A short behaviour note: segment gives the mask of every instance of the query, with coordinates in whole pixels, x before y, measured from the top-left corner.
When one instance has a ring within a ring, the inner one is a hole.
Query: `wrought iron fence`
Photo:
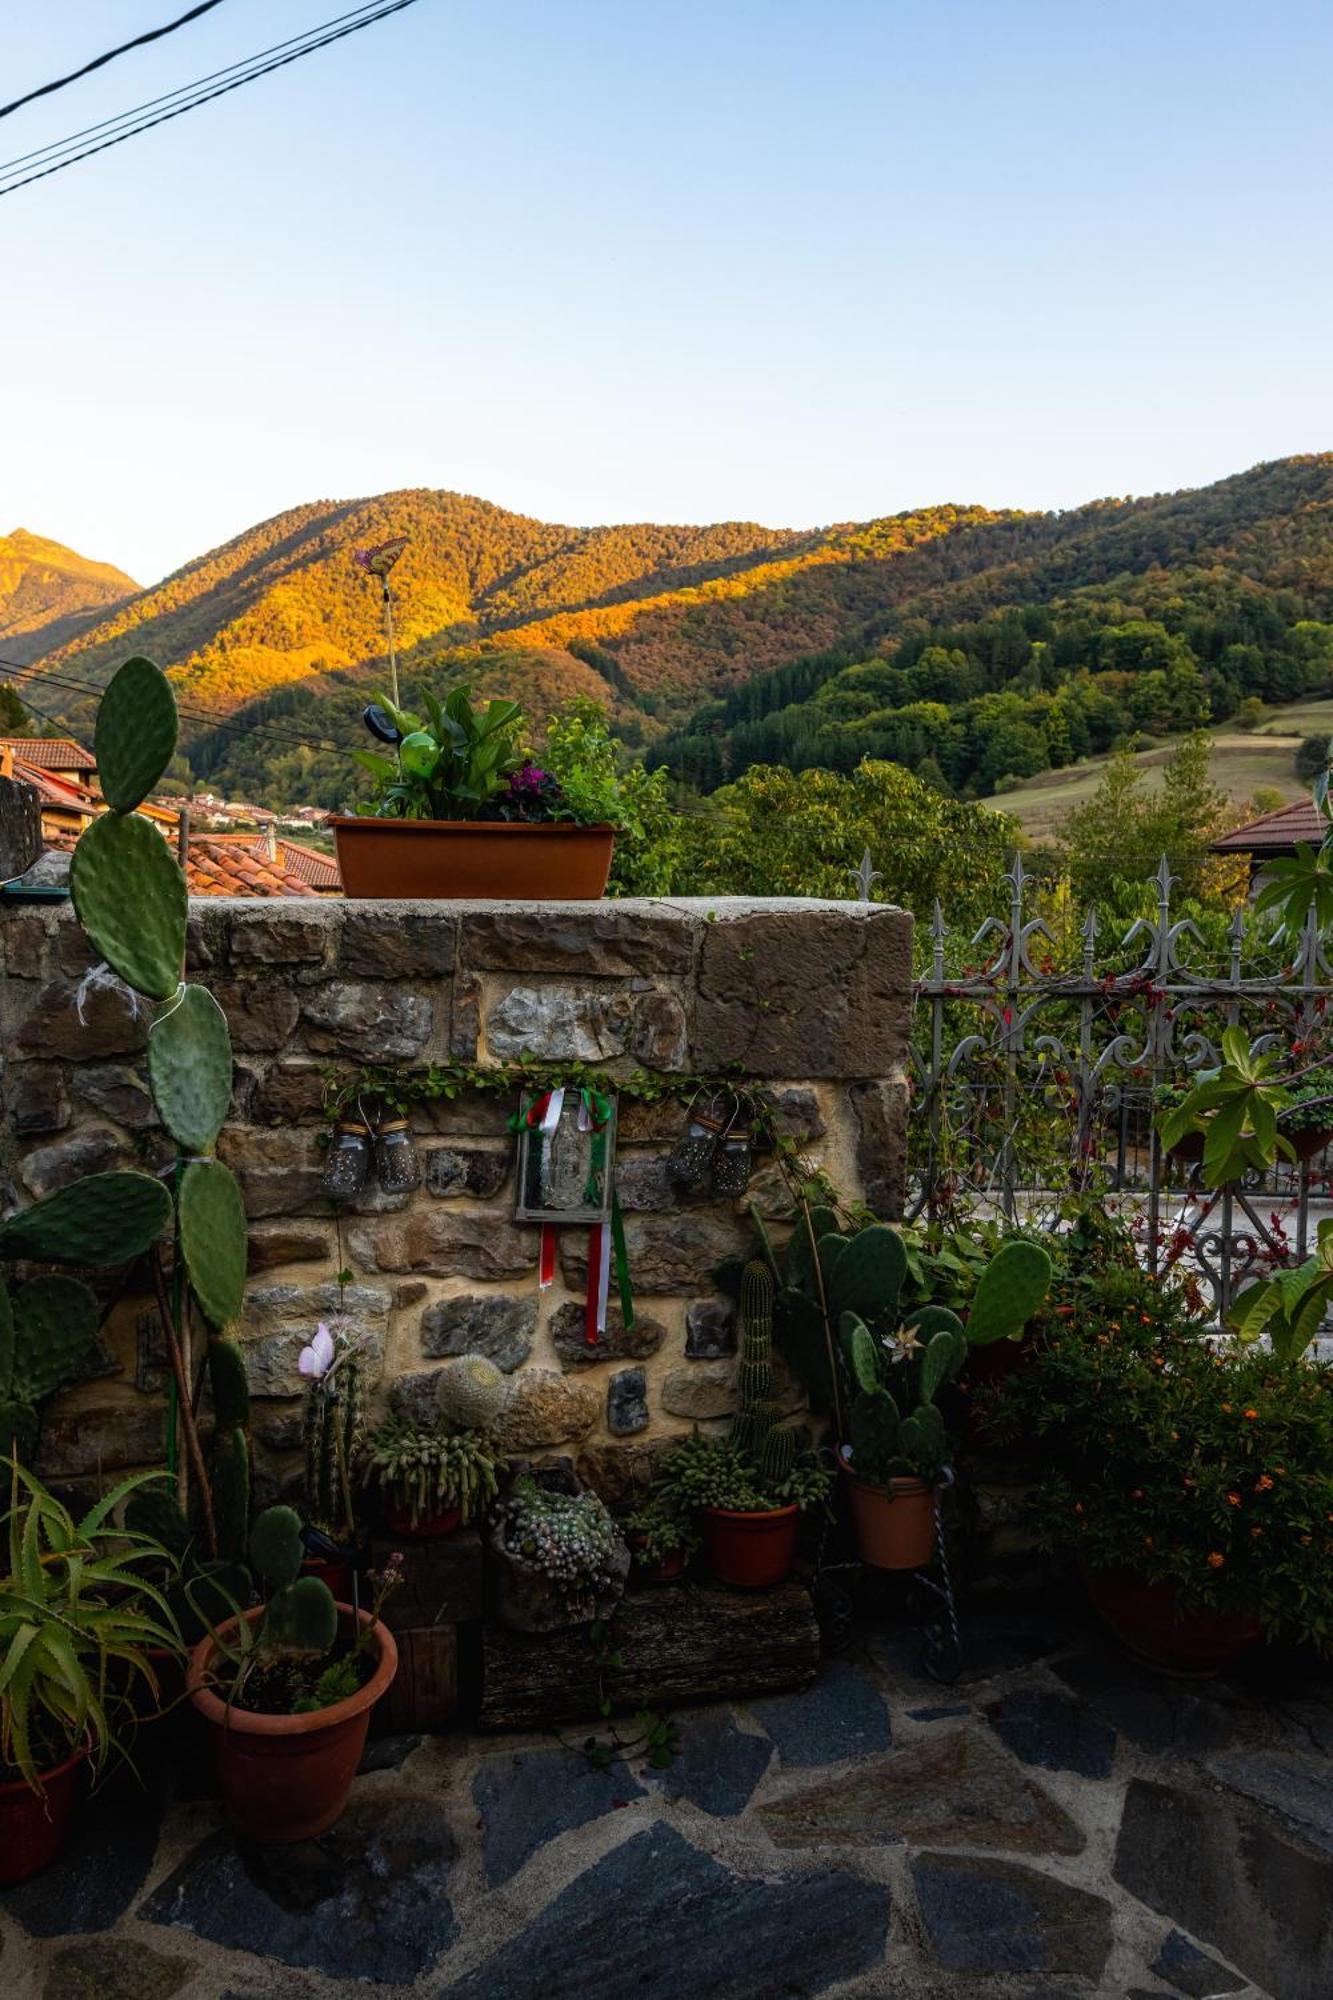
[[[909,1213],[918,1218],[969,1201],[993,1213],[1055,1226],[1059,1205],[1070,1193],[1100,1193],[1130,1218],[1154,1272],[1184,1261],[1209,1287],[1219,1316],[1251,1275],[1306,1255],[1314,1223],[1332,1188],[1325,1136],[1312,1133],[1311,1156],[1215,1192],[1203,1186],[1199,1161],[1165,1154],[1155,1125],[1165,1092],[1219,1060],[1222,1031],[1239,1023],[1257,1052],[1280,1046],[1304,1051],[1307,1063],[1333,1041],[1325,1021],[1333,980],[1312,912],[1299,948],[1285,962],[1245,908],[1234,913],[1222,961],[1210,964],[1206,941],[1189,918],[1172,913],[1174,879],[1164,858],[1154,879],[1156,913],[1105,939],[1094,912],[1083,918],[1063,969],[1056,964],[1056,938],[1034,904],[1034,886],[1017,856],[1008,874],[1009,913],[988,919],[972,940],[971,962],[953,971],[947,962],[954,945],[937,902],[931,932],[929,966],[917,983],[910,1154],[914,1169]]]

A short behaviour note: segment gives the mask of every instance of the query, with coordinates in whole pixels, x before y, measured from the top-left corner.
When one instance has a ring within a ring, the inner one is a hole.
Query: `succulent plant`
[[[745,1267],[742,1278],[740,1306],[742,1348],[737,1380],[739,1409],[732,1425],[731,1442],[737,1453],[756,1464],[764,1489],[779,1489],[794,1467],[796,1455],[796,1434],[782,1425],[771,1395],[774,1283],[766,1266],[754,1261]]]
[[[589,1491],[574,1495],[542,1488],[529,1476],[518,1480],[510,1497],[499,1505],[497,1525],[504,1553],[518,1566],[540,1574],[560,1593],[571,1598],[619,1592],[624,1570],[623,1549],[616,1525],[599,1498]]]
[[[305,1496],[309,1524],[337,1539],[351,1540],[357,1531],[351,1484],[352,1468],[360,1452],[364,1418],[363,1389],[356,1336],[335,1324],[336,1331],[321,1323],[314,1341],[301,1353],[301,1371],[311,1378],[305,1413]]]
[[[457,1508],[464,1522],[472,1521],[492,1504],[498,1492],[497,1471],[503,1457],[494,1436],[475,1430],[450,1433],[440,1425],[421,1424],[390,1417],[366,1441],[362,1471],[363,1484],[376,1483],[391,1503],[408,1511],[414,1529],[422,1518]]]
[[[436,1380],[436,1402],[442,1420],[453,1430],[489,1430],[497,1422],[508,1400],[509,1386],[507,1379],[494,1363],[481,1355],[471,1354],[455,1357],[439,1371]]]

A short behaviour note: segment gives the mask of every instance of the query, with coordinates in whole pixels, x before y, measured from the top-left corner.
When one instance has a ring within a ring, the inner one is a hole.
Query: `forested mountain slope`
[[[63,545],[20,528],[0,538],[0,656],[23,664],[67,643],[114,604],[136,593],[140,587],[127,575],[111,565],[89,560]]]

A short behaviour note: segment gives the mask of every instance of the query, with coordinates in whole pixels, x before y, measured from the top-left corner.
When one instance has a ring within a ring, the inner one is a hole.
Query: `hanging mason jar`
[[[749,1124],[742,1121],[739,1103],[718,1139],[712,1165],[712,1187],[715,1194],[725,1198],[736,1198],[745,1194],[748,1188],[752,1166],[753,1134]]]
[[[411,1138],[407,1118],[395,1118],[382,1123],[379,1128],[376,1150],[377,1176],[381,1190],[387,1194],[408,1193],[419,1184],[421,1176],[418,1154]]]
[[[689,1111],[685,1130],[666,1162],[666,1175],[677,1191],[683,1193],[700,1192],[707,1186],[723,1125],[722,1119],[711,1110],[704,1112]]]
[[[360,1194],[367,1178],[372,1153],[371,1132],[368,1124],[360,1120],[340,1121],[327,1155],[322,1180],[323,1189],[334,1201],[350,1201]]]

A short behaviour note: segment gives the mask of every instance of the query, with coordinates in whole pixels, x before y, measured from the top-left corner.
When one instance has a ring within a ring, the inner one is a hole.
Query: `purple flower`
[[[335,1345],[333,1337],[326,1323],[320,1322],[318,1326],[313,1341],[302,1349],[298,1358],[298,1372],[317,1381],[323,1380],[329,1372],[335,1359]]]

